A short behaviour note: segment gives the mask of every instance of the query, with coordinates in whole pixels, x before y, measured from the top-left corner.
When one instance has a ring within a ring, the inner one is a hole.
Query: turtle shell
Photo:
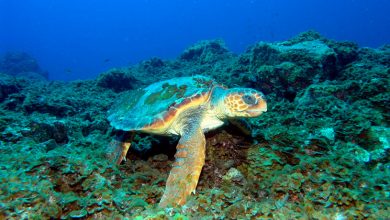
[[[108,119],[114,128],[127,131],[134,130],[148,131],[152,133],[163,133],[182,112],[191,107],[203,104],[209,100],[209,96],[212,89],[217,84],[213,79],[203,76],[198,75],[190,77],[180,77],[154,83],[143,89],[125,92],[108,113]]]

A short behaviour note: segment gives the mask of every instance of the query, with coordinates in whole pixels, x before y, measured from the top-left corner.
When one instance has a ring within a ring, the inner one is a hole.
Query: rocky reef
[[[273,43],[259,42],[238,55],[229,51],[221,40],[203,41],[188,48],[175,60],[150,59],[133,66],[113,69],[101,74],[96,80],[67,82],[53,82],[19,75],[2,66],[0,77],[0,219],[233,219],[390,219],[390,159],[389,155],[390,119],[390,46],[386,45],[378,49],[362,48],[351,42],[336,42],[325,38],[315,32],[306,32],[288,41]],[[270,109],[259,118],[248,120],[252,128],[252,137],[248,137],[229,125],[206,134],[206,160],[195,195],[181,208],[158,209],[157,204],[162,195],[175,150],[177,138],[137,134],[126,161],[119,166],[109,163],[105,157],[106,150],[122,132],[111,129],[107,119],[107,111],[123,92],[136,89],[163,79],[194,74],[209,75],[228,87],[252,87],[264,92]],[[28,72],[42,73],[40,69],[31,68]]]
[[[48,78],[48,72],[41,69],[40,65],[39,65],[37,60],[27,53],[25,52],[8,52],[1,57],[0,58],[0,73],[3,73],[14,76],[22,76],[26,78],[43,80]]]

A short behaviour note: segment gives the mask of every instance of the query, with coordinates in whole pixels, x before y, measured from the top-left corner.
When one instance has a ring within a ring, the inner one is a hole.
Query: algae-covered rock
[[[48,77],[48,73],[42,70],[39,65],[36,59],[24,52],[7,52],[4,56],[0,58],[0,72],[15,76],[22,76],[31,72],[41,75],[43,78],[47,79]]]
[[[274,93],[279,97],[284,97],[290,100],[294,99],[297,93],[311,84],[322,80],[335,78],[337,71],[336,63],[337,57],[335,51],[322,41],[318,40],[312,40],[293,43],[288,42],[276,43],[259,43],[249,48],[244,54],[240,56],[234,70],[244,82],[249,80],[251,85],[260,89],[266,93]]]
[[[388,127],[371,126],[367,134],[368,144],[367,143],[369,151],[370,149],[371,159],[375,161],[385,159],[389,157],[388,155],[390,150],[390,128]]]
[[[184,61],[204,64],[207,63],[214,63],[219,60],[231,56],[229,51],[226,47],[224,42],[221,40],[212,40],[208,41],[201,41],[194,45],[188,48],[180,55],[180,59]]]
[[[102,87],[104,88],[111,89],[116,92],[120,92],[133,89],[136,88],[137,79],[131,74],[128,69],[120,69],[114,68],[100,75],[97,80],[97,85]]]
[[[29,126],[29,131],[25,133],[26,136],[30,136],[38,142],[44,142],[53,139],[56,143],[63,144],[68,142],[68,129],[64,123],[60,121],[55,121],[51,123],[43,122],[31,122]]]
[[[144,73],[142,74],[159,75],[163,75],[167,68],[165,67],[168,67],[168,63],[164,62],[162,59],[155,57],[148,60],[142,61],[138,66],[138,71]]]
[[[134,143],[132,147],[134,147],[134,149],[140,152],[145,152],[151,149],[153,145],[156,146],[161,143],[160,142],[159,139],[155,136],[142,136],[138,134],[134,137]]]
[[[230,168],[226,174],[221,178],[224,178],[222,179],[226,181],[241,182],[244,178],[244,177],[240,171],[235,168]]]
[[[0,73],[0,102],[4,101],[10,94],[16,93],[20,91],[21,89],[17,80],[13,77]]]

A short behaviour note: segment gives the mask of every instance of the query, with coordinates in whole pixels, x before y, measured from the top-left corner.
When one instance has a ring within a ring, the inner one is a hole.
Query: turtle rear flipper
[[[194,125],[193,122],[187,125],[183,130],[184,132],[177,146],[177,151],[175,155],[176,159],[174,163],[166,184],[166,188],[159,204],[160,207],[183,205],[185,204],[188,196],[193,192],[194,192],[198,182],[201,171],[205,161],[205,146],[206,144],[205,137],[199,123]]]

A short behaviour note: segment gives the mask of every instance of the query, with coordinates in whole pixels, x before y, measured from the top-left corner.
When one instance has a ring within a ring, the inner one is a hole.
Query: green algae
[[[175,96],[178,99],[183,97],[186,91],[186,86],[182,86],[178,87],[177,85],[171,85],[167,83],[163,85],[162,84],[162,89],[161,91],[150,94],[145,100],[145,104],[151,105],[157,102],[157,101],[161,101],[169,99]]]
[[[76,219],[82,218],[86,216],[89,213],[85,210],[83,209],[81,210],[75,210],[69,213],[69,217]]]

